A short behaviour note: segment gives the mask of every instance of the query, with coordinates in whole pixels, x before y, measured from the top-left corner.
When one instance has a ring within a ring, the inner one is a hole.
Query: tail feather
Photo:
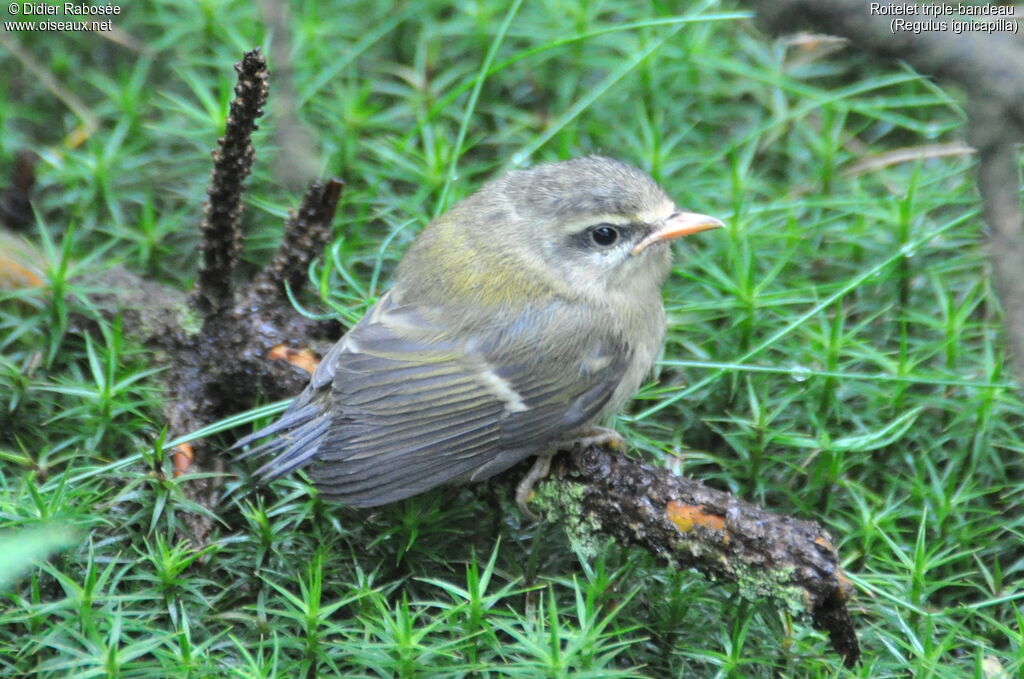
[[[265,441],[236,456],[236,460],[273,456],[255,472],[256,476],[264,481],[276,478],[310,463],[316,454],[320,441],[328,430],[329,419],[317,404],[311,403],[292,411],[288,411],[276,422],[237,441],[229,450],[235,450],[266,437],[272,437]]]
[[[282,435],[273,441],[275,451],[282,450],[255,472],[256,476],[266,481],[272,480],[309,464],[315,456],[321,441],[329,426],[328,418],[322,417],[316,417],[287,434]]]
[[[239,449],[253,442],[279,432],[300,426],[319,415],[322,411],[318,405],[311,403],[294,411],[290,409],[281,418],[270,425],[243,437],[234,443],[228,450],[234,450]],[[237,459],[244,459],[261,453],[257,452],[265,446],[261,446],[239,455]]]

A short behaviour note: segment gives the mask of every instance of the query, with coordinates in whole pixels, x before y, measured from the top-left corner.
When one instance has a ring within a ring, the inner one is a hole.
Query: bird
[[[254,474],[265,482],[305,467],[323,497],[357,508],[377,507],[425,492],[446,483],[485,480],[532,456],[538,460],[517,487],[516,500],[525,516],[536,519],[528,507],[533,484],[547,472],[554,451],[595,443],[624,447],[622,436],[600,425],[635,394],[660,352],[667,324],[660,291],[672,265],[670,240],[725,225],[718,218],[679,209],[651,176],[629,164],[603,156],[585,156],[506,172],[432,220],[417,236],[397,266],[394,283],[324,356],[305,388],[276,422],[237,441],[235,450],[271,436],[242,455],[269,458]]]

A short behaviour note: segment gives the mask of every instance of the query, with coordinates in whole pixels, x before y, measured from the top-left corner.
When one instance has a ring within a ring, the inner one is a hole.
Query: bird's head
[[[424,280],[423,272],[431,271],[450,299],[463,295],[506,303],[522,302],[547,293],[582,295],[595,300],[617,298],[624,301],[659,290],[672,263],[668,243],[677,237],[725,225],[719,220],[703,215],[681,211],[653,179],[635,167],[606,157],[591,156],[509,172],[488,184],[429,225],[405,259],[398,273]]]

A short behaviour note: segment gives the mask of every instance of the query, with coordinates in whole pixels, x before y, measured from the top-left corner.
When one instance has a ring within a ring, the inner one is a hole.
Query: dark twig
[[[218,142],[218,150],[213,152],[214,165],[207,193],[208,197],[201,229],[201,263],[196,288],[196,303],[205,317],[229,307],[234,302],[233,276],[241,244],[240,218],[242,211],[242,195],[244,182],[251,172],[255,153],[250,141],[267,99],[269,74],[262,54],[257,48],[246,54],[241,62],[234,67],[239,76],[235,89],[236,98],[231,103],[225,134]]]
[[[345,183],[335,177],[325,184],[315,183],[308,189],[298,210],[286,222],[284,235],[276,253],[268,265],[251,283],[251,291],[263,295],[285,295],[286,288],[297,289],[306,279],[308,266],[331,239],[330,227]]]
[[[829,535],[817,524],[767,512],[736,497],[675,474],[669,470],[636,463],[599,448],[592,447],[572,455],[563,466],[563,474],[548,479],[537,488],[538,506],[546,509],[548,517],[564,525],[574,544],[585,553],[607,534],[624,546],[639,546],[675,568],[696,568],[712,580],[738,583],[741,594],[750,599],[769,597],[785,604],[789,609],[810,614],[816,626],[828,632],[833,646],[849,667],[857,662],[861,651],[845,603],[852,589],[843,574]]]
[[[1018,162],[1015,147],[1024,134],[1024,46],[1012,33],[955,33],[951,31],[891,32],[889,23],[896,14],[872,14],[864,0],[752,0],[758,11],[758,23],[767,31],[778,34],[789,33],[805,27],[849,38],[855,46],[881,57],[903,59],[920,72],[933,74],[962,87],[968,96],[969,138],[979,152],[978,184],[984,203],[984,215],[989,227],[989,251],[995,286],[1004,310],[1007,345],[1019,382],[1024,386],[1024,274],[1024,223],[1020,207]],[[883,6],[913,6],[902,2],[882,2]],[[951,21],[951,17],[932,17],[937,20]]]
[[[235,66],[239,78],[224,137],[218,143],[201,234],[202,261],[193,301],[202,313],[202,327],[190,327],[188,310],[180,295],[157,293],[159,286],[122,269],[107,271],[92,284],[113,292],[96,296],[97,307],[113,313],[131,313],[129,327],[138,339],[157,350],[169,368],[162,374],[167,397],[163,411],[173,439],[255,404],[257,398],[278,399],[297,393],[306,384],[314,350],[324,348],[341,333],[336,324],[312,320],[294,312],[286,291],[302,288],[310,264],[330,239],[332,222],[343,187],[339,179],[311,185],[298,211],[287,222],[285,236],[272,262],[236,295],[232,278],[241,244],[239,219],[244,181],[251,172],[254,154],[250,140],[268,93],[266,64],[256,49]],[[194,441],[173,451],[175,474],[191,473],[195,468],[219,471],[224,463],[204,441]],[[210,509],[218,503],[218,479],[208,475],[195,475],[185,487],[189,497]],[[208,515],[185,514],[194,541],[202,542],[213,523]]]

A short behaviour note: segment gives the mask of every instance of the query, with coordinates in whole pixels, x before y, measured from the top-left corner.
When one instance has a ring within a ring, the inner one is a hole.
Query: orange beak
[[[726,225],[719,219],[698,213],[676,212],[671,216],[659,227],[648,235],[633,248],[630,254],[635,255],[642,251],[655,242],[668,241],[684,236],[716,228],[722,228]]]

